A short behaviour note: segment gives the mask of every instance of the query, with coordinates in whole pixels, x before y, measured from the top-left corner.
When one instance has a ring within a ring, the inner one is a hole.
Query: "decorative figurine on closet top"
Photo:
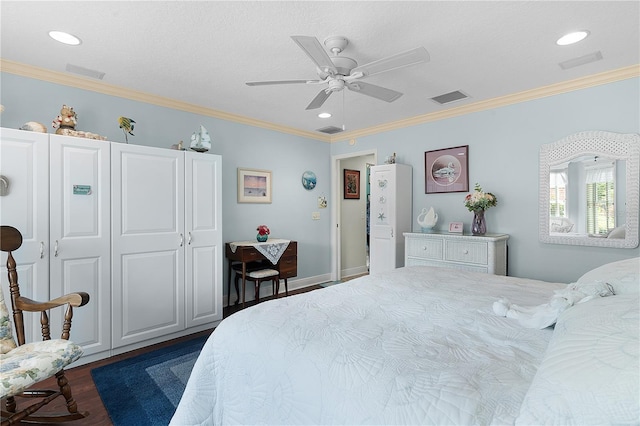
[[[198,133],[194,132],[191,137],[190,149],[199,152],[205,152],[211,149],[211,138],[207,130],[204,126],[200,125],[200,129]]]
[[[52,121],[52,127],[56,130],[55,134],[69,136],[80,137],[97,140],[106,140],[106,138],[97,134],[89,132],[75,130],[77,123],[77,114],[71,106],[63,105],[58,116]]]

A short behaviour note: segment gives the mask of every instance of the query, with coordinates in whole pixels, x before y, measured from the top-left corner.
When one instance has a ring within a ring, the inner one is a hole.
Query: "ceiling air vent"
[[[455,91],[444,94],[431,98],[435,102],[441,104],[445,104],[463,99],[469,96],[460,91]]]
[[[329,126],[323,128],[317,129],[317,131],[328,134],[335,134],[343,131],[343,129],[338,127],[333,126]]]
[[[572,59],[559,63],[559,66],[564,70],[582,65],[593,62],[603,59],[602,52],[598,51],[587,55]]]
[[[66,71],[88,77],[97,79],[102,80],[106,73],[98,71],[71,64],[67,64]]]

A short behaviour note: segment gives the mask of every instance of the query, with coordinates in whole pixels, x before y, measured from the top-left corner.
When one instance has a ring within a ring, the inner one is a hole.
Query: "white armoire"
[[[403,233],[411,231],[412,223],[412,167],[404,164],[383,164],[385,165],[371,166],[370,172],[370,275],[404,266],[404,238]]]
[[[221,156],[7,129],[0,130],[0,174],[9,184],[5,195],[0,196],[0,224],[15,226],[24,236],[23,246],[15,252],[22,295],[38,300],[46,300],[72,291],[84,291],[90,294],[90,303],[74,311],[71,340],[83,346],[84,356],[78,363],[89,362],[168,339],[214,327],[222,318],[222,289]],[[27,325],[28,339],[39,334],[39,320],[31,318]],[[0,284],[7,295],[6,257],[2,257]],[[55,327],[62,323],[61,318],[52,317],[52,336],[60,333]]]

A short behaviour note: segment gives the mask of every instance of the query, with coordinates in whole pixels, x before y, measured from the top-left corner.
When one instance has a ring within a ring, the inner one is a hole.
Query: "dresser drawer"
[[[418,238],[406,238],[407,246],[407,251],[406,256],[427,259],[432,259],[443,260],[443,239],[437,238],[426,239]]]
[[[458,241],[446,241],[445,260],[452,261],[483,265],[488,265],[488,246],[486,242]]]

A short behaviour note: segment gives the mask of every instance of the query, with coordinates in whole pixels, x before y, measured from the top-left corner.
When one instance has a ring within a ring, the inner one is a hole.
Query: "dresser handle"
[[[464,249],[463,251],[463,255],[464,253],[465,255],[469,253],[468,249]]]
[[[423,250],[426,251],[427,250],[427,246],[423,246]]]

